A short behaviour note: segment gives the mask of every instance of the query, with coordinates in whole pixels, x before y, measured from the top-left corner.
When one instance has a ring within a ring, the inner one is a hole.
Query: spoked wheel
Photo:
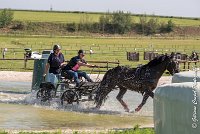
[[[88,101],[94,101],[95,95],[92,94],[88,96]]]
[[[36,97],[37,99],[41,99],[42,97],[42,93],[41,89],[37,91]]]
[[[79,98],[78,94],[74,91],[69,89],[70,90],[66,90],[65,93],[64,91],[61,97],[61,105],[69,104],[73,104],[74,102],[78,104],[79,104]]]
[[[56,92],[54,90],[50,89],[43,88],[39,90],[38,91],[36,97],[36,98],[41,100],[43,102],[49,101],[50,100],[54,97]]]

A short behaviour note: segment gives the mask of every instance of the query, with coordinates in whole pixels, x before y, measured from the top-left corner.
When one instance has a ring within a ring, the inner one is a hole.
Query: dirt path
[[[9,81],[13,82],[11,81],[16,82],[14,81],[21,82],[30,82],[32,81],[32,77],[33,73],[31,72],[24,72],[8,71],[0,71],[0,81]],[[163,76],[159,81],[158,85],[164,84],[167,83],[171,83],[171,76]],[[94,81],[97,77],[98,76],[93,74],[91,76],[93,80],[94,78]],[[98,78],[101,79],[103,78],[103,74],[100,74]]]

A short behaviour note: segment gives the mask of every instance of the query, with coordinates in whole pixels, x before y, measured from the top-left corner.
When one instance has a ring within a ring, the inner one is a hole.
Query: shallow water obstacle
[[[195,73],[195,71],[184,71],[186,72],[182,72],[174,74],[172,78],[172,83],[176,83],[189,82],[193,82],[194,80],[195,74],[196,76],[197,75],[196,79],[198,83],[199,81],[200,83],[200,71],[196,72],[196,74]]]
[[[156,134],[200,134],[200,83],[188,82],[184,82],[186,83],[176,83],[163,85],[157,88],[155,92],[154,101],[154,122],[155,130]]]

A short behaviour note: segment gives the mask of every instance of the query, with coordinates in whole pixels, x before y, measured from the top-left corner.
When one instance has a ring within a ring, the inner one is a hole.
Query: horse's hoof
[[[125,112],[129,112],[130,110],[129,109],[125,109]]]
[[[135,109],[135,112],[139,112],[141,108],[142,107],[139,107]]]
[[[94,110],[95,110],[95,111],[100,109],[101,108],[94,107],[90,109]]]

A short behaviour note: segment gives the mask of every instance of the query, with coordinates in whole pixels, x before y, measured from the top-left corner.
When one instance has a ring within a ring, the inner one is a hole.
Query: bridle
[[[178,69],[178,61],[174,58],[169,60],[171,61],[169,63],[168,61],[167,67],[165,68],[167,68],[171,65],[172,66],[173,62],[175,63],[175,68],[173,67],[170,68],[172,68],[172,74],[173,76],[176,72],[177,67]]]

